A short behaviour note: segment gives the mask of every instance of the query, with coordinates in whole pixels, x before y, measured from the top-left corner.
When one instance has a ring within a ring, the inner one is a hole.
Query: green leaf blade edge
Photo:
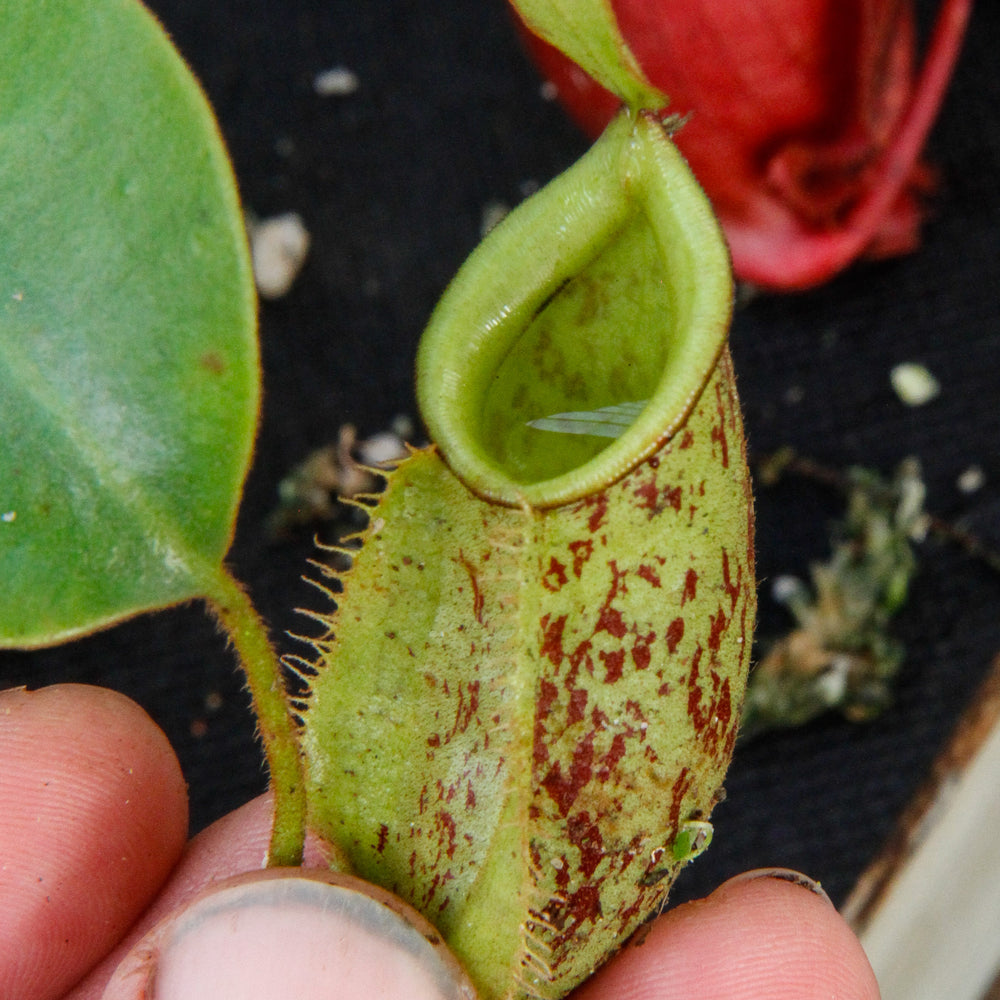
[[[77,6],[51,2],[4,6],[0,14],[0,205],[0,573],[5,585],[0,604],[0,646],[36,646],[61,641],[146,610],[202,594],[230,544],[240,492],[252,451],[260,392],[255,295],[235,181],[214,120],[200,89],[152,16],[134,0],[105,0]]]

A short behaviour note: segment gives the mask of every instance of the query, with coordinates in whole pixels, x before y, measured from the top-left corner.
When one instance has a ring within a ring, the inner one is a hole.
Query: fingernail
[[[757,869],[746,872],[727,880],[719,889],[724,890],[730,887],[762,880],[773,880],[786,882],[807,890],[833,906],[832,902],[820,883],[797,871],[789,869],[775,867]]]
[[[415,1000],[475,1000],[475,991],[433,927],[394,897],[355,879],[312,877],[271,870],[264,877],[219,889],[201,898],[160,931],[146,989],[157,1000],[217,1000],[222,996],[237,996],[244,1000],[266,1000],[278,996],[307,1000],[336,996],[341,1000],[370,1000],[374,996],[406,996]]]

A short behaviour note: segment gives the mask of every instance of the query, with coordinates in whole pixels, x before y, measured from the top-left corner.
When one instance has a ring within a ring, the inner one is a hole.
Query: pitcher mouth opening
[[[423,338],[418,356],[418,396],[425,421],[445,460],[470,489],[495,502],[545,507],[567,503],[606,487],[653,453],[681,426],[724,348],[731,308],[732,286],[727,249],[706,198],[654,115],[621,113],[585,157],[506,218],[471,257],[446,292]]]

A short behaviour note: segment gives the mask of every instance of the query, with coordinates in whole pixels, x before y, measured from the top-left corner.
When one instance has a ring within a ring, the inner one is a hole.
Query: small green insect
[[[678,862],[685,862],[693,860],[710,847],[714,831],[712,824],[706,821],[696,820],[689,820],[681,826],[671,848],[674,860]]]
[[[695,859],[710,846],[714,831],[711,823],[699,820],[688,820],[681,824],[672,844],[668,847],[657,847],[651,854],[651,862],[660,867],[653,867],[643,876],[642,885],[653,886],[665,878],[676,873],[678,865],[687,863]],[[669,864],[661,864],[665,857]]]

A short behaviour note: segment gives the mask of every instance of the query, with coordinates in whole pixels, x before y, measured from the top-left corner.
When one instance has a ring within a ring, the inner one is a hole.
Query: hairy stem
[[[279,659],[269,640],[266,627],[243,588],[224,568],[220,567],[205,595],[211,610],[234,645],[247,680],[269,770],[274,797],[274,816],[267,863],[273,867],[301,864],[305,832],[305,790],[302,761],[297,732],[289,707]]]

